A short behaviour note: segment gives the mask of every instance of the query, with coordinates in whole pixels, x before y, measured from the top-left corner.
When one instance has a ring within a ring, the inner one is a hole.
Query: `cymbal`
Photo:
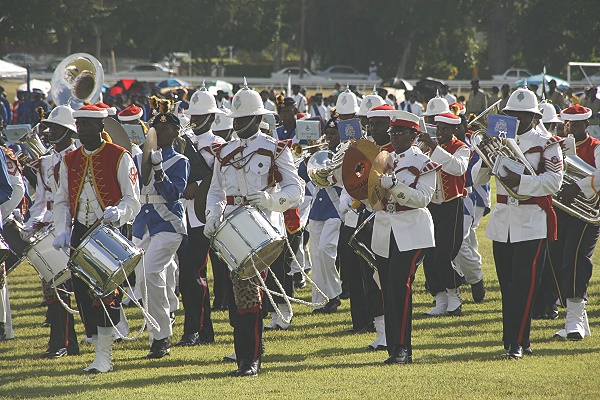
[[[207,175],[201,182],[195,194],[194,201],[194,209],[196,216],[202,223],[206,223],[206,219],[205,215],[207,195],[211,184],[212,179],[212,175]]]
[[[393,165],[390,153],[384,150],[379,153],[375,158],[369,175],[368,184],[368,196],[369,202],[374,211],[378,211],[383,210],[384,207],[383,200],[389,197],[389,192],[381,187],[380,182],[380,176],[385,174],[391,170],[393,170]]]
[[[113,143],[118,145],[126,149],[131,153],[132,148],[131,143],[126,131],[121,124],[111,117],[106,117],[103,121],[105,126],[105,130],[110,136]]]
[[[157,150],[157,136],[155,128],[150,128],[147,133],[145,141],[143,145],[142,158],[141,167],[142,171],[142,183],[147,186],[150,183],[152,171],[152,165],[150,156],[152,152]]]
[[[373,142],[365,139],[360,139],[352,143],[345,153],[342,165],[342,180],[347,191],[354,199],[361,200],[366,200],[368,197],[368,182],[373,163],[380,151]]]

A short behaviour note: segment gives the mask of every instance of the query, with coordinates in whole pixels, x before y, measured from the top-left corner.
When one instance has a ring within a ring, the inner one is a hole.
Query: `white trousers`
[[[12,316],[10,307],[10,303],[8,287],[8,282],[6,282],[3,288],[0,289],[0,322],[5,323],[5,334],[7,339],[14,339],[14,333],[12,323]]]
[[[161,330],[155,329],[152,325],[148,324],[148,331],[152,339],[160,340],[172,335],[172,329],[170,321],[170,312],[178,309],[178,300],[175,294],[175,271],[177,267],[175,260],[175,254],[183,238],[182,234],[170,232],[160,232],[151,237],[147,231],[142,239],[133,238],[134,243],[145,250],[143,261],[136,268],[136,281],[142,295],[147,291],[148,297],[148,310],[150,314],[156,321]]]
[[[468,284],[474,284],[483,279],[482,266],[481,262],[482,258],[478,251],[478,242],[476,234],[476,230],[482,218],[486,207],[474,206],[473,216],[469,215],[464,215],[463,234],[463,241],[459,252],[453,262],[460,268]]]
[[[342,291],[339,275],[335,264],[341,225],[341,219],[333,218],[325,221],[320,221],[310,220],[308,229],[310,234],[310,251],[313,265],[312,272],[312,279],[325,295],[330,299],[340,295]],[[312,302],[319,303],[325,300],[313,287],[312,292]]]

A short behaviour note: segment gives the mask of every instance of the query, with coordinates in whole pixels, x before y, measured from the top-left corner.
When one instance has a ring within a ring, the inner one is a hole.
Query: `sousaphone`
[[[65,58],[56,68],[52,77],[50,94],[56,105],[67,105],[76,110],[83,106],[85,102],[95,103],[100,101],[104,82],[104,73],[101,63],[94,57],[85,53],[76,53]]]

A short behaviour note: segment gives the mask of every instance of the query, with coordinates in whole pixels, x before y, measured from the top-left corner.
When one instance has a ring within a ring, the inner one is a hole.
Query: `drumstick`
[[[81,239],[82,241],[95,229],[103,222],[104,217],[102,217],[96,221],[85,233],[82,237]]]

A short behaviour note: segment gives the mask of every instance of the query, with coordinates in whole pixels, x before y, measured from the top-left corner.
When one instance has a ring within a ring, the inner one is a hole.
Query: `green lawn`
[[[413,334],[414,364],[401,366],[382,365],[386,352],[369,352],[364,349],[375,337],[374,333],[350,334],[346,332],[350,325],[349,301],[344,300],[337,314],[312,316],[307,306],[295,306],[295,316],[290,331],[265,332],[265,351],[262,373],[256,378],[229,378],[225,376],[234,366],[221,362],[221,358],[233,351],[232,332],[225,312],[213,313],[217,344],[191,348],[173,348],[170,356],[154,361],[141,359],[149,349],[147,332],[136,341],[114,345],[115,372],[93,376],[81,372],[94,358],[92,345],[81,345],[82,355],[54,360],[43,360],[38,357],[46,348],[49,330],[41,327],[45,310],[36,306],[41,300],[40,282],[32,268],[22,265],[9,276],[16,339],[0,343],[0,397],[73,398],[304,398],[346,399],[351,398],[417,398],[440,399],[475,398],[548,398],[567,399],[600,398],[600,322],[598,273],[592,280],[588,310],[593,337],[580,342],[554,341],[551,336],[563,325],[564,309],[558,321],[533,321],[531,341],[535,355],[518,361],[502,360],[500,294],[492,259],[490,241],[482,238],[480,246],[484,257],[484,274],[488,291],[484,303],[473,304],[469,287],[463,290],[463,317],[424,318],[420,315],[432,306],[432,298],[424,291],[424,277],[420,267],[414,287],[414,329]],[[141,325],[140,312],[127,309],[132,332]],[[179,309],[174,338],[178,340],[182,332],[183,312]],[[78,318],[76,328],[79,338],[83,337],[83,327]],[[300,298],[309,299],[310,288],[300,290]],[[479,231],[483,237],[487,217]]]

